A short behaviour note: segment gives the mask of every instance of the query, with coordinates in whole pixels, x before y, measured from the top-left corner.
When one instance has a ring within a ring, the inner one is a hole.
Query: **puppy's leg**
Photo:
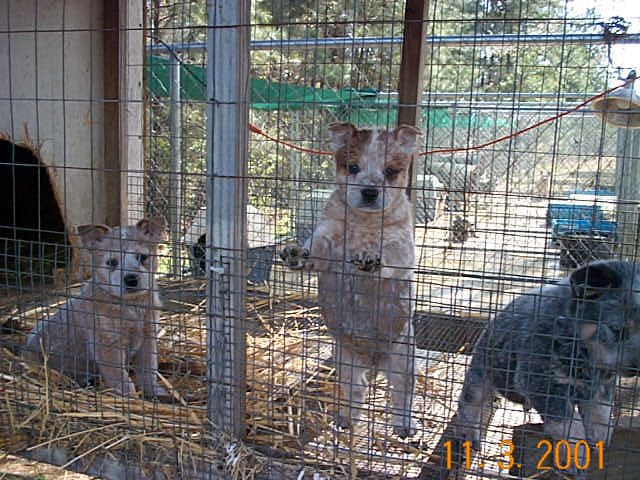
[[[601,387],[605,390],[603,395],[595,398],[589,401],[582,402],[580,406],[580,412],[582,415],[586,437],[592,444],[602,441],[607,447],[610,443],[611,437],[613,430],[611,423],[611,416],[613,401],[613,391],[615,385]],[[610,391],[605,391],[610,388]]]
[[[402,335],[394,341],[386,362],[382,366],[385,370],[391,389],[391,400],[394,419],[394,433],[402,438],[410,437],[416,434],[416,425],[412,415],[412,404],[414,392],[415,378],[414,345],[413,327],[411,321],[407,321]]]
[[[586,465],[586,449],[582,444],[578,454],[578,458],[572,458],[576,449],[576,441],[587,439],[582,418],[578,412],[574,412],[574,414],[571,418],[563,419],[553,419],[543,417],[544,423],[544,433],[549,436],[548,440],[553,443],[554,448],[558,448],[556,441],[562,439],[567,440],[569,446],[570,452],[558,452],[559,457],[563,463],[568,458],[564,455],[570,455],[572,459],[568,468],[563,469],[561,473],[574,476],[578,474],[579,478],[584,478],[584,472],[578,471],[575,465]]]
[[[468,461],[473,463],[477,452],[481,450],[482,442],[496,410],[496,390],[489,376],[489,371],[485,358],[484,343],[480,341],[465,377],[465,381],[458,402],[458,411],[444,431],[440,440],[433,451],[432,458],[439,466],[442,478],[464,478],[466,474],[464,470]],[[464,447],[466,441],[470,441],[474,452],[470,458]],[[446,466],[446,458],[451,459],[451,466]]]
[[[41,363],[43,360],[43,353],[45,341],[45,332],[47,331],[48,319],[40,319],[29,334],[25,344],[21,352],[22,358],[27,361],[35,363]]]
[[[157,327],[159,320],[158,312],[152,310],[144,321],[144,337],[140,352],[136,355],[134,365],[139,382],[142,389],[142,396],[156,398],[168,397],[167,391],[159,385],[157,380],[158,362]]]
[[[533,406],[542,417],[544,424],[544,431],[556,449],[558,440],[566,440],[569,444],[570,452],[558,452],[559,456],[563,460],[567,459],[563,455],[573,455],[576,449],[576,442],[581,439],[586,441],[587,437],[582,416],[568,399],[566,387],[553,384],[549,387],[549,391],[542,394],[533,395],[531,398]],[[574,475],[585,473],[578,471],[575,465],[586,465],[586,452],[584,447],[579,449],[578,458],[571,461],[568,468],[561,470],[563,474]]]
[[[460,397],[455,430],[456,439],[460,441],[471,441],[474,450],[480,450],[483,432],[482,430],[490,424],[494,412],[493,403],[496,395],[494,386],[488,375],[488,371],[484,359],[484,352],[478,351],[473,357],[467,373]]]
[[[357,356],[353,355],[349,348],[343,348],[337,341],[336,346],[336,359],[338,378],[338,383],[340,387],[340,399],[339,412],[336,418],[336,426],[342,428],[347,428],[357,421],[361,413],[364,406],[364,401],[367,384],[365,379],[365,375],[369,368],[363,365]]]
[[[119,342],[107,341],[98,337],[92,347],[94,354],[97,367],[103,382],[106,387],[123,396],[131,396],[135,394],[135,387],[128,373],[127,357],[126,353]]]

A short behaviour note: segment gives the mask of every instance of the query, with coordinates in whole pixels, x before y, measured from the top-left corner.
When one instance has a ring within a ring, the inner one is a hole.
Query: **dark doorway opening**
[[[70,265],[71,252],[63,216],[47,169],[32,150],[24,146],[17,145],[7,140],[0,140],[0,221],[0,279],[6,288],[16,287],[20,289],[39,286],[44,282],[52,281],[58,270]]]

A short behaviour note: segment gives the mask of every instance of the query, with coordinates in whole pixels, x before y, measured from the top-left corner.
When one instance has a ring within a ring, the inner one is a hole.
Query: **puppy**
[[[477,343],[459,400],[458,421],[458,438],[472,441],[476,449],[480,448],[482,407],[491,402],[496,392],[510,400],[536,409],[543,419],[545,432],[551,441],[564,439],[574,443],[582,439],[592,444],[601,441],[608,445],[611,435],[610,420],[617,375],[634,375],[638,365],[637,349],[640,343],[640,276],[636,266],[632,263],[610,260],[602,260],[588,264],[576,270],[556,284],[530,290],[507,305],[492,321]]]
[[[365,374],[372,369],[379,369],[386,373],[390,384],[395,433],[402,437],[413,436],[416,430],[411,414],[414,380],[412,309],[412,283],[414,263],[413,210],[405,191],[408,179],[408,171],[419,130],[410,126],[402,125],[392,131],[373,129],[359,129],[348,123],[336,123],[329,126],[336,165],[337,188],[332,194],[312,235],[303,246],[287,247],[280,253],[284,263],[291,268],[318,272],[318,297],[328,329],[335,338],[337,373],[343,396],[336,422],[339,427],[348,427],[358,416],[363,406],[366,387]]]
[[[167,394],[157,383],[157,367],[158,363],[157,330],[160,304],[155,279],[157,259],[157,244],[163,238],[164,226],[162,220],[156,217],[141,220],[134,226],[112,228],[102,225],[86,226],[79,229],[83,244],[91,253],[91,278],[81,289],[78,295],[70,299],[52,317],[41,319],[28,336],[23,356],[29,360],[43,362],[43,353],[47,358],[47,365],[73,378],[84,386],[99,374],[104,385],[119,394],[126,396],[135,394],[135,388],[129,373],[129,365],[133,362],[136,378],[145,397],[159,397]]]

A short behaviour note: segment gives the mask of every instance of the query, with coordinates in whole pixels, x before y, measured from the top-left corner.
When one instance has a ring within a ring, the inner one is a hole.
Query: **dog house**
[[[72,233],[77,225],[93,223],[119,224],[142,211],[142,183],[141,176],[142,166],[142,29],[142,3],[131,1],[86,2],[82,0],[6,1],[0,10],[0,91],[0,186],[3,209],[0,218],[1,277],[26,278],[51,275],[59,269],[68,266],[72,258],[68,246],[77,244]],[[30,258],[50,260],[44,268],[30,269]]]

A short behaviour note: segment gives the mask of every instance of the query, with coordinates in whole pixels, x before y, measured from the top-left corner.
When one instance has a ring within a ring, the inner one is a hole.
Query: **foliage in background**
[[[516,43],[497,46],[472,46],[433,49],[427,59],[429,82],[437,86],[436,91],[479,92],[536,92],[541,93],[598,91],[603,87],[605,47],[599,45],[549,44],[525,45]],[[554,0],[548,1],[515,1],[491,0],[479,2],[468,0],[450,2],[441,1],[431,3],[430,18],[436,20],[429,23],[429,34],[433,36],[456,35],[466,36],[489,35],[563,35],[575,33],[594,32],[594,18],[572,19],[568,2]]]
[[[425,92],[453,92],[468,98],[485,93],[520,93],[594,92],[604,88],[606,77],[606,50],[602,45],[527,45],[515,43],[501,46],[467,46],[453,47],[436,45],[426,50]],[[387,93],[397,92],[401,50],[400,43],[382,46],[293,48],[251,51],[250,74],[254,77],[290,84],[323,89],[368,88]],[[251,39],[256,40],[281,40],[352,37],[401,37],[405,2],[389,0],[265,0],[252,2]],[[524,0],[509,2],[502,0],[429,1],[427,32],[429,36],[457,36],[517,34],[558,34],[593,32],[595,20],[591,18],[569,20],[568,3],[560,0]],[[295,227],[289,220],[313,189],[327,188],[326,181],[332,177],[333,166],[327,157],[294,152],[255,135],[250,135],[249,202],[286,223],[279,224],[279,232]],[[206,41],[206,1],[147,0],[147,44],[198,42]],[[183,104],[182,115],[183,129],[184,227],[188,226],[196,210],[204,204],[205,138],[205,104]],[[336,119],[336,114],[310,104],[298,110],[251,111],[251,121],[263,129],[281,138],[309,148],[328,149],[326,125]],[[166,209],[170,149],[167,98],[151,98],[147,112],[148,127],[147,148],[153,175],[148,194],[150,204],[158,210]],[[469,139],[486,140],[537,118],[524,114],[504,121],[492,119],[486,128],[463,128]],[[452,124],[442,126],[442,133],[427,137],[432,146],[454,146],[465,139],[450,135]],[[204,65],[206,56],[200,51],[186,51],[180,55],[183,62]],[[537,136],[522,140],[513,148],[537,148]],[[488,163],[492,158],[464,158],[463,162]],[[514,168],[512,157],[503,158],[507,169]],[[549,145],[559,134],[551,129]],[[490,174],[499,176],[508,170],[504,169]],[[288,181],[301,178],[302,183]]]

